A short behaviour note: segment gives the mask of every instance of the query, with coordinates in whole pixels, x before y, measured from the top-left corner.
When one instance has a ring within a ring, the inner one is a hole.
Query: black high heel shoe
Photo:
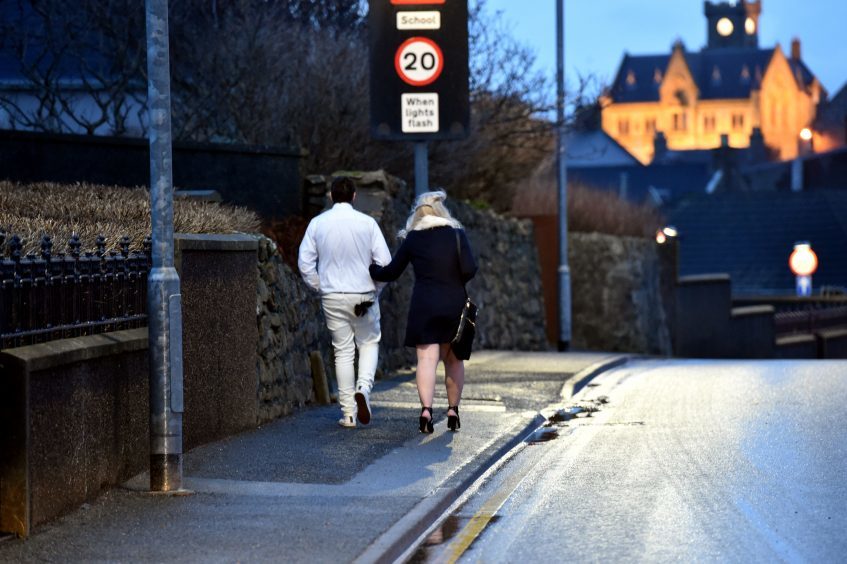
[[[421,414],[419,418],[419,429],[421,433],[432,433],[434,432],[432,408],[424,406],[426,407],[422,407]],[[429,418],[424,417],[424,413],[429,410]]]
[[[448,419],[447,424],[449,430],[455,432],[461,427],[459,415],[459,411],[458,406],[449,406],[448,410],[453,410],[456,415],[448,415]]]

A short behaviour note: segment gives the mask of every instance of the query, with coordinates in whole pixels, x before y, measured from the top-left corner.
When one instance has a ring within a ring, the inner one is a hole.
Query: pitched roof
[[[847,190],[823,190],[811,192],[743,192],[690,196],[668,213],[669,221],[680,230],[680,275],[727,273],[731,276],[733,293],[737,295],[770,294],[793,294],[795,281],[787,263],[794,244],[799,241],[809,241],[819,258],[819,269],[813,276],[814,288],[829,285],[847,287]]]
[[[828,151],[799,157],[803,167],[803,181],[804,191],[836,189],[847,190],[847,147],[841,147]],[[741,171],[756,189],[769,190],[789,190],[791,186],[792,168],[795,161],[777,161],[779,162],[760,163],[746,167]]]
[[[567,133],[567,164],[569,168],[592,166],[611,166],[634,165],[639,164],[638,160],[614,139],[601,129],[593,131],[581,131]]]
[[[751,90],[760,88],[761,81],[774,54],[775,49],[733,48],[720,48],[691,52],[683,51],[685,59],[700,92],[701,99],[740,99],[749,98]],[[625,54],[610,91],[612,99],[617,103],[658,101],[661,83],[672,55],[657,55],[635,56]],[[787,59],[800,85],[804,87],[811,85],[815,77],[801,60]]]
[[[614,101],[620,103],[646,101],[659,101],[659,88],[661,81],[656,81],[657,72],[663,77],[671,55],[659,55],[633,56],[625,54],[611,88],[610,93]]]
[[[636,203],[665,204],[676,201],[687,194],[703,192],[711,174],[710,165],[706,163],[685,163],[653,164],[646,166],[640,164],[625,166],[592,166],[568,168],[568,179],[599,189],[619,192],[624,175],[626,175],[626,199]],[[657,201],[658,196],[662,201]]]

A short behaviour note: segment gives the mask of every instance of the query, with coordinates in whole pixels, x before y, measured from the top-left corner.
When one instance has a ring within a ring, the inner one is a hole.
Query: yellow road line
[[[445,549],[440,560],[452,564],[457,562],[474,541],[486,528],[497,513],[535,465],[530,463],[527,467],[509,477],[483,505],[455,537]]]

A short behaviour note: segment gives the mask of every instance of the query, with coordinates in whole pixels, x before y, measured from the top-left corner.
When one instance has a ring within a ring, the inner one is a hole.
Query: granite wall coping
[[[233,252],[256,251],[258,248],[258,241],[255,235],[241,234],[187,234],[179,233],[174,235],[175,243],[181,251],[202,251]]]
[[[731,317],[759,316],[760,315],[774,315],[775,310],[773,306],[769,305],[755,305],[753,306],[745,306],[735,307],[731,309]]]
[[[32,373],[78,362],[146,349],[148,345],[148,327],[64,339],[20,347],[0,352],[0,364],[8,365]]]
[[[680,285],[705,284],[720,282],[730,283],[730,275],[725,273],[715,273],[713,274],[705,274],[684,276],[679,278],[677,284]]]

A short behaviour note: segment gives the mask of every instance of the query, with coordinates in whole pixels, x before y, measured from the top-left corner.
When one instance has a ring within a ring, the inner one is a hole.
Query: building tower
[[[707,21],[707,32],[708,42],[707,49],[725,48],[729,47],[740,48],[746,47],[753,48],[758,48],[758,28],[762,7],[762,0],[749,0],[714,2],[707,0],[704,3],[704,11]]]

